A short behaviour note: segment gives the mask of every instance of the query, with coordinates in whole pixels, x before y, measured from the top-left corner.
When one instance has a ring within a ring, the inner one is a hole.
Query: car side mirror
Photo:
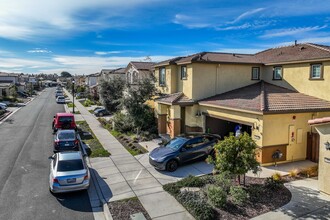
[[[54,120],[56,116],[53,116]]]
[[[48,159],[52,160],[56,159],[52,156],[48,157]]]

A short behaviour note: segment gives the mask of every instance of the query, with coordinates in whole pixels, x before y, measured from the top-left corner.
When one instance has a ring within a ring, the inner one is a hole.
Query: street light
[[[72,79],[72,88],[73,102],[73,113],[75,113],[74,108],[75,107],[74,102],[74,95],[75,97],[74,92],[74,87],[75,81],[76,80]]]

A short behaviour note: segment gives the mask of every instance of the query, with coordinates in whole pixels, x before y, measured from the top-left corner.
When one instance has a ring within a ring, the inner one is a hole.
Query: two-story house
[[[11,86],[18,85],[19,81],[19,74],[11,73],[0,72],[0,98],[4,97],[9,95],[9,91],[11,87]]]
[[[255,54],[243,54],[204,52],[184,57],[179,57],[155,64],[155,75],[157,79],[157,87],[164,95],[157,99],[155,103],[155,108],[158,119],[158,129],[160,134],[168,134],[172,137],[184,132],[206,132],[219,134],[223,137],[235,131],[236,125],[241,125],[242,130],[250,134],[260,148],[256,158],[263,164],[274,163],[274,152],[280,152],[282,156],[278,161],[288,161],[303,160],[308,158],[307,137],[310,128],[307,121],[316,117],[330,116],[330,98],[329,94],[330,76],[330,47],[326,46],[307,43],[269,49]]]
[[[85,81],[86,86],[89,92],[94,99],[98,99],[99,98],[98,89],[98,78],[100,77],[101,73],[96,73],[88,75],[87,74]]]
[[[126,73],[126,83],[132,86],[138,85],[140,81],[144,79],[144,78],[148,78],[153,79],[153,65],[156,63],[150,62],[143,62],[131,61],[127,66],[125,71]]]

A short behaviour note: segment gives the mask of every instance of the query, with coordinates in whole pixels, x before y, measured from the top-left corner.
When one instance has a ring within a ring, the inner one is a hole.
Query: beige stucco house
[[[167,134],[173,137],[181,133],[190,132],[204,132],[217,133],[224,137],[234,130],[236,125],[241,124],[242,130],[250,134],[260,148],[257,157],[262,164],[274,163],[273,153],[278,150],[284,155],[278,161],[283,162],[308,159],[307,145],[308,141],[307,135],[310,130],[307,120],[319,117],[330,116],[330,98],[329,94],[330,76],[330,47],[326,46],[306,43],[268,49],[255,54],[243,54],[204,52],[184,57],[178,57],[155,64],[155,75],[157,79],[157,87],[162,94],[155,102],[155,108],[158,119],[158,129],[160,134]]]

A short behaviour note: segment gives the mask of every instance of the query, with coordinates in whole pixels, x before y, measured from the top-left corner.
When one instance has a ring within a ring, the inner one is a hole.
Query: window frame
[[[160,67],[159,70],[159,86],[164,87],[165,87],[166,83],[166,68],[164,67]],[[164,72],[164,77],[162,77],[162,69],[164,71],[163,74]],[[162,80],[163,78],[163,82]]]
[[[310,64],[310,74],[309,79],[312,80],[323,80],[323,64],[321,63],[314,63]],[[320,66],[320,76],[318,77],[313,77],[313,66],[317,66],[316,65]]]
[[[260,80],[260,67],[252,67],[251,72],[251,80]],[[253,70],[256,69],[258,70],[258,73],[257,78],[254,78],[253,72],[254,74]]]
[[[283,67],[281,66],[274,66],[273,69],[273,80],[282,80],[283,78]],[[281,78],[275,78],[275,73],[277,68],[280,68],[281,70]]]
[[[188,66],[184,65],[182,66],[181,67],[181,71],[180,76],[181,74],[181,80],[187,80],[187,67]],[[185,74],[183,74],[183,70],[185,67]]]

